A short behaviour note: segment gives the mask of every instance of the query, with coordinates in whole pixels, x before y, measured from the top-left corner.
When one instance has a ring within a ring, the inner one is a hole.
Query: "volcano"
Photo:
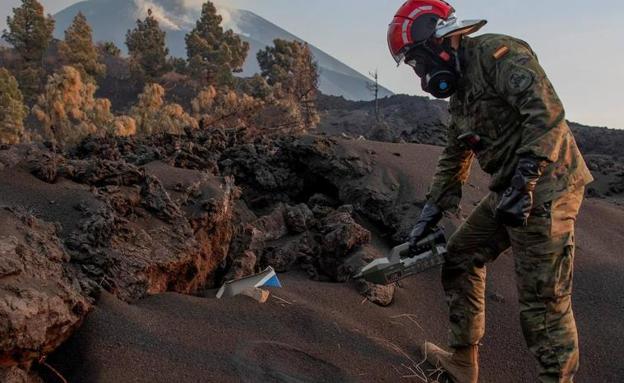
[[[144,18],[150,8],[162,27],[167,33],[167,44],[171,55],[177,57],[186,57],[186,51],[184,37],[193,27],[200,14],[200,9],[189,6],[183,0],[133,0],[91,0],[76,3],[54,15],[56,22],[55,37],[63,38],[64,32],[70,25],[75,15],[80,11],[86,16],[93,29],[95,41],[112,41],[125,53],[125,33],[135,26],[136,19]],[[250,44],[250,51],[241,76],[249,76],[259,72],[259,68],[256,57],[258,51],[273,43],[274,39],[294,40],[303,42],[304,40],[294,35],[255,13],[246,10],[226,8],[219,9],[224,21],[224,27],[232,29]],[[310,45],[311,49],[318,64],[320,73],[320,90],[325,94],[344,97],[350,100],[369,100],[373,97],[366,86],[370,79],[317,47]],[[383,86],[380,90],[380,98],[394,94]]]

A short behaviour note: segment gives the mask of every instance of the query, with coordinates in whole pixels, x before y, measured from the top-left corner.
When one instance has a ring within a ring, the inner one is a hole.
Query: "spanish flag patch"
[[[506,46],[504,45],[500,47],[494,52],[493,57],[496,60],[498,60],[502,58],[507,55],[510,51],[510,49]]]

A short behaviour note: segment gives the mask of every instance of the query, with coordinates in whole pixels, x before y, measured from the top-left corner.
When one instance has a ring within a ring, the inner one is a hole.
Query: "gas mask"
[[[413,68],[415,72],[421,79],[421,86],[424,91],[433,95],[434,97],[442,99],[449,97],[456,92],[460,74],[459,62],[456,51],[451,48],[450,43],[445,42],[441,45],[427,42],[427,43],[414,47],[411,51],[406,54],[405,62]]]

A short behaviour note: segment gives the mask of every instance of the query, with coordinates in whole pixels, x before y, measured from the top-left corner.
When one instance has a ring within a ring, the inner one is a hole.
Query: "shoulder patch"
[[[534,79],[533,73],[529,70],[525,68],[520,67],[516,67],[510,74],[508,78],[507,85],[508,89],[511,94],[518,94],[524,91],[530,87],[533,83]]]
[[[496,60],[498,60],[504,57],[510,52],[510,48],[508,46],[504,45],[501,45],[493,54],[493,58]]]

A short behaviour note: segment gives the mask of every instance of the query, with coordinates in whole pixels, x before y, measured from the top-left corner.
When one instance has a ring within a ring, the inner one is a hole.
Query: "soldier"
[[[449,240],[448,252],[442,272],[442,281],[449,307],[451,353],[429,342],[423,345],[423,352],[431,363],[442,366],[455,382],[478,382],[478,346],[484,334],[485,308],[486,264],[493,261],[509,247],[513,249],[522,328],[528,347],[539,363],[540,382],[572,382],[579,365],[578,337],[571,305],[575,220],[583,198],[585,186],[593,180],[566,122],[562,104],[529,45],[521,40],[503,35],[487,34],[472,38],[468,37],[486,24],[485,20],[458,21],[450,4],[440,0],[409,0],[399,10],[389,28],[388,41],[391,52],[397,63],[404,62],[412,67],[420,78],[423,90],[438,98],[450,98],[451,121],[448,130],[448,142],[440,157],[427,202],[410,236],[410,242],[415,243],[429,233],[442,217],[444,211],[457,211],[463,186],[468,177],[474,157],[483,170],[491,175],[490,192]]]

